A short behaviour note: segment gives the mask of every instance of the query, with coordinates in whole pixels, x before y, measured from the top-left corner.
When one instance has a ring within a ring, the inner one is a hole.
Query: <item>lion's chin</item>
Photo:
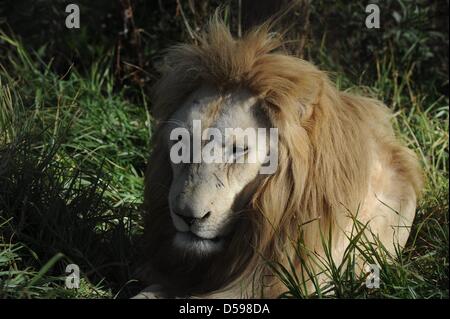
[[[191,232],[177,232],[174,237],[173,242],[174,246],[178,249],[194,254],[203,255],[207,255],[218,252],[222,250],[224,245],[224,240],[220,238],[208,239],[200,237],[196,235]]]

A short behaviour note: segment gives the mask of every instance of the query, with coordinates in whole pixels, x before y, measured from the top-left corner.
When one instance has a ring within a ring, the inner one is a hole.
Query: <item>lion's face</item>
[[[246,90],[235,91],[231,94],[220,94],[215,88],[203,86],[191,94],[167,122],[164,131],[164,137],[170,158],[173,178],[171,184],[168,198],[171,218],[176,231],[173,241],[175,247],[188,252],[204,255],[221,251],[224,247],[241,215],[246,213],[245,209],[260,177],[260,170],[267,158],[269,142],[268,134],[269,122],[258,105],[258,100]],[[265,133],[258,139],[258,128]],[[257,134],[253,137],[253,130]]]

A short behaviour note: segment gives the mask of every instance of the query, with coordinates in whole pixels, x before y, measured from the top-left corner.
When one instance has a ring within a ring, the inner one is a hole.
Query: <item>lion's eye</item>
[[[177,139],[171,139],[171,144],[174,145],[182,141],[183,137],[182,139],[182,135],[179,135],[175,138]]]
[[[245,154],[248,150],[248,146],[244,146],[243,148],[239,147],[238,148],[235,142],[233,145],[232,152],[234,156],[238,155]]]

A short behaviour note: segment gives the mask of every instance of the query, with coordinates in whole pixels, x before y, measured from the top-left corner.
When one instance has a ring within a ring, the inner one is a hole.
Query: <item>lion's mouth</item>
[[[195,241],[210,241],[214,243],[218,243],[221,241],[221,237],[216,236],[218,237],[208,238],[202,237],[190,231],[186,232],[178,232],[187,239]]]
[[[220,237],[208,238],[202,237],[189,231],[187,232],[178,232],[175,234],[174,243],[178,248],[186,249],[203,253],[208,253],[222,249],[223,239],[224,238]]]

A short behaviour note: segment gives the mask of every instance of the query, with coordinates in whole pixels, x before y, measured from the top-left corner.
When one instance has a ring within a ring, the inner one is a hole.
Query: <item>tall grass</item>
[[[142,178],[146,155],[149,151],[150,122],[144,106],[132,104],[124,99],[123,92],[114,92],[106,60],[93,65],[90,73],[83,77],[72,68],[62,77],[52,72],[37,56],[27,53],[18,42],[2,34],[1,39],[11,45],[10,56],[0,67],[0,241],[1,248],[0,269],[0,297],[79,297],[112,296],[112,289],[117,293],[132,277],[129,267],[136,248],[132,239],[140,233],[139,210],[143,191]],[[81,289],[69,290],[64,288],[65,266],[70,263],[79,264],[83,278]]]

